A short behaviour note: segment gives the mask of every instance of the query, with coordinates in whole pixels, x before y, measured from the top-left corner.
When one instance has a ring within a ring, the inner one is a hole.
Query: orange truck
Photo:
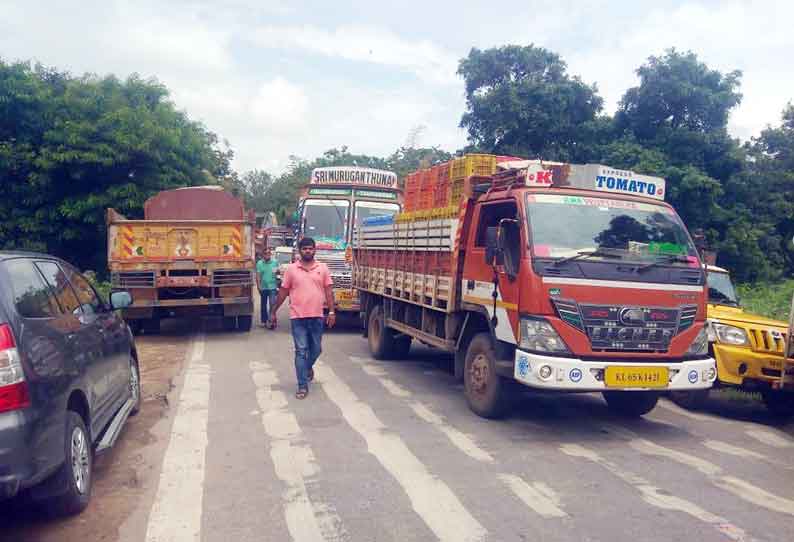
[[[404,357],[413,340],[454,353],[454,375],[462,379],[469,408],[482,417],[496,417],[508,410],[510,380],[533,389],[566,392],[602,392],[609,408],[628,417],[649,413],[663,391],[710,389],[716,378],[716,362],[708,353],[705,276],[693,241],[674,209],[664,201],[665,180],[596,164],[561,164],[482,155],[468,155],[406,178],[405,212],[395,217],[369,217],[354,237],[353,282],[359,293],[366,336],[374,358]]]
[[[162,318],[217,316],[222,317],[225,329],[248,331],[252,326],[254,279],[254,213],[245,211],[243,202],[218,187],[208,186],[162,191],[145,202],[143,220],[130,220],[112,209],[108,209],[106,218],[108,230],[108,256],[112,287],[132,293],[133,304],[122,312],[134,332],[157,333]]]

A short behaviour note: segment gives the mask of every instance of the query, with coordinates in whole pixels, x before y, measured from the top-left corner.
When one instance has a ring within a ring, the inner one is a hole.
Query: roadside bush
[[[748,311],[768,317],[788,322],[792,298],[794,294],[794,278],[776,283],[737,284],[737,291],[743,307]]]

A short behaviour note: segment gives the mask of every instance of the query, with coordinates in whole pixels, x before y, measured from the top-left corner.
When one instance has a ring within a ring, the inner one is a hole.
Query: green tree
[[[470,144],[483,151],[524,156],[566,160],[578,157],[581,152],[579,148],[588,144],[582,136],[598,131],[598,114],[602,108],[603,100],[598,96],[595,85],[586,85],[579,77],[568,75],[566,64],[557,54],[541,47],[509,45],[482,51],[474,47],[467,57],[459,62],[458,74],[464,78],[467,108],[459,125],[468,131]]]
[[[169,100],[167,89],[155,80],[145,80],[134,74],[123,82],[112,76],[102,78],[91,75],[79,77],[29,63],[8,64],[0,61],[0,178],[7,197],[0,198],[0,247],[36,249],[62,256],[82,267],[105,271],[105,209],[111,206],[132,217],[141,217],[144,200],[158,191],[175,187],[213,183],[232,175],[228,150],[219,149],[217,137],[176,109]]]

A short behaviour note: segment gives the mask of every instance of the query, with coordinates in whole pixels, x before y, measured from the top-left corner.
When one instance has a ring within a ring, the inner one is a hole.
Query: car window
[[[65,270],[69,281],[73,286],[80,304],[85,312],[89,314],[102,312],[104,305],[86,278],[69,266],[65,266]]]
[[[498,227],[502,219],[507,218],[512,219],[516,218],[517,212],[517,207],[514,201],[483,205],[480,214],[480,219],[475,242],[476,247],[486,247],[487,229],[490,227]]]
[[[6,267],[14,297],[13,301],[19,315],[25,318],[47,318],[54,317],[60,314],[60,309],[52,293],[31,260],[23,259],[15,259],[7,262]]]
[[[38,261],[36,265],[53,291],[57,300],[64,311],[70,314],[81,315],[82,312],[78,298],[68,281],[65,274],[58,264],[53,262],[43,261]]]

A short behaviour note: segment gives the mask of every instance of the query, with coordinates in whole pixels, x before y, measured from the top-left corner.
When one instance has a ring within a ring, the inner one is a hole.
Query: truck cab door
[[[516,333],[518,318],[519,281],[517,274],[511,277],[503,264],[493,266],[486,262],[486,251],[488,228],[499,228],[503,221],[516,220],[518,213],[515,200],[510,199],[481,203],[475,211],[475,223],[467,243],[467,249],[461,288],[463,301],[473,305],[478,305],[486,312],[498,339],[516,345]],[[511,256],[517,273],[524,244],[522,229],[518,224],[512,224],[515,233],[508,239],[503,239],[503,242],[511,252]],[[493,296],[496,291],[496,300]]]

